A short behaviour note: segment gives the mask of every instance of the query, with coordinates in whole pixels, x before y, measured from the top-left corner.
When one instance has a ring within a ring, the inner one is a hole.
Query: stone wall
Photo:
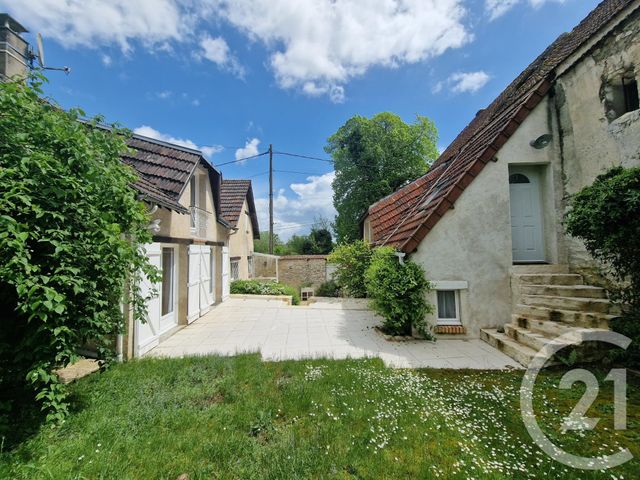
[[[563,183],[562,205],[558,211],[559,222],[569,205],[571,196],[594,181],[597,176],[613,166],[635,167],[640,166],[640,110],[620,115],[615,108],[615,86],[624,79],[640,81],[640,12],[636,11],[587,52],[576,65],[561,74],[554,88],[555,114],[560,122],[559,134],[561,176]],[[573,271],[585,275],[590,282],[597,282],[599,268],[586,251],[581,241],[564,235],[563,246],[567,256],[567,262]]]
[[[302,256],[283,256],[279,258],[278,273],[278,282],[299,288],[302,286],[310,286],[316,289],[327,280],[327,263],[325,255],[306,255]]]
[[[254,252],[253,255],[254,278],[278,278],[278,263],[279,257],[275,255],[263,254]]]

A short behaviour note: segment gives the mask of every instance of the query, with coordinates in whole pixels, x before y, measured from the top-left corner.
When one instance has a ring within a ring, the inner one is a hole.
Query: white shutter
[[[225,246],[226,247],[222,247],[222,299],[223,301],[229,296],[230,292],[230,282],[229,273],[230,265],[229,252],[229,248]]]
[[[201,245],[189,245],[188,258],[188,297],[187,320],[189,323],[199,317],[200,313],[200,283]]]
[[[210,263],[211,249],[207,246],[201,246],[200,253],[200,289],[199,287],[200,295],[200,315],[204,315],[210,308],[213,302],[213,297],[210,291],[211,274],[210,269]]]
[[[134,346],[135,350],[135,357],[140,356],[156,346],[159,342],[160,319],[161,313],[159,296],[157,295],[147,301],[147,321],[144,323],[136,321],[134,334],[135,340]],[[150,263],[159,269],[161,266],[161,247],[159,243],[147,244],[144,248]],[[141,287],[141,294],[145,297],[151,293],[153,286],[146,276],[143,276]],[[157,294],[160,289],[160,284],[155,284]]]

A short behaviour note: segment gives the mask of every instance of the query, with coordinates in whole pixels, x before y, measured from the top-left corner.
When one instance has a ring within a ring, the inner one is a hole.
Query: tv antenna
[[[71,71],[71,68],[67,66],[61,67],[50,67],[46,66],[45,62],[43,42],[42,35],[38,32],[36,37],[37,47],[37,55],[32,54],[32,58],[37,58],[39,66],[44,70],[62,71],[68,75]]]

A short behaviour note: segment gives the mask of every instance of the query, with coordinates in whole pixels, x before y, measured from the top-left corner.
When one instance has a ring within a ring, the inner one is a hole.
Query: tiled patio
[[[522,368],[512,359],[480,340],[440,340],[435,343],[416,341],[398,343],[387,341],[372,328],[380,322],[367,307],[365,301],[345,299],[324,299],[307,307],[290,307],[280,301],[232,298],[217,306],[204,316],[180,331],[147,354],[151,356],[165,356],[174,357],[211,354],[226,355],[248,352],[260,352],[263,359],[271,361],[310,358],[325,358],[342,359],[346,358],[379,357],[389,366],[401,368],[464,368],[485,369]]]

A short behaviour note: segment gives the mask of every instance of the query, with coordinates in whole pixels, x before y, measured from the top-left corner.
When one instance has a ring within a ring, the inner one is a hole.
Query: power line
[[[278,227],[273,228],[279,230],[296,229],[305,226],[315,225],[315,222],[311,222],[313,223],[308,223],[292,225]]]
[[[259,176],[268,174],[269,172],[270,171],[266,171],[264,172],[263,172],[247,176],[247,178],[251,178]]]
[[[311,156],[306,155],[296,154],[285,152],[281,152],[277,151],[279,152],[272,152],[275,154],[288,156],[307,159],[325,162],[333,164],[334,162],[333,160],[329,160],[329,159]]]
[[[316,175],[320,176],[325,174],[326,172],[325,173],[313,172],[302,172],[298,171],[280,170],[274,170],[274,172],[281,173],[297,174],[306,175]]]
[[[214,165],[215,167],[219,167],[231,164],[233,164],[241,162],[252,159],[257,158],[261,156],[267,155],[269,153],[268,151],[266,152],[260,153],[252,156],[246,157],[223,163]]]

